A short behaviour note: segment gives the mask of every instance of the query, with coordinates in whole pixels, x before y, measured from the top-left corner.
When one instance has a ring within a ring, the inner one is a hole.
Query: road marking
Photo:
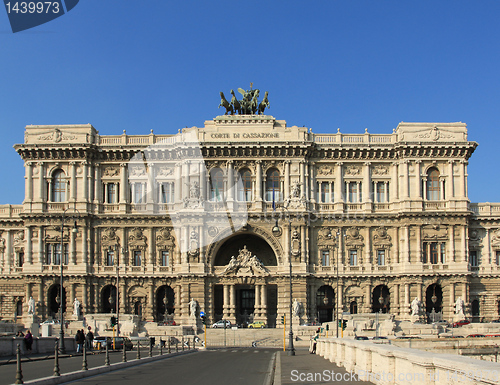
[[[248,353],[249,350],[243,350],[243,353]]]
[[[238,351],[239,350],[233,350],[230,352],[234,353]]]
[[[260,351],[257,350],[253,351],[253,353],[260,353],[258,352]]]

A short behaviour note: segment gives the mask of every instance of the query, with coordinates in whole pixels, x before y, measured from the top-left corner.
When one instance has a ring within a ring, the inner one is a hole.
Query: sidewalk
[[[368,385],[374,385],[370,382],[362,381],[358,380],[355,375],[351,376],[351,373],[347,373],[345,369],[337,366],[324,358],[301,349],[296,351],[296,356],[289,356],[283,351],[278,352],[276,359],[276,369],[274,385],[306,384],[310,385],[321,384],[345,384]]]

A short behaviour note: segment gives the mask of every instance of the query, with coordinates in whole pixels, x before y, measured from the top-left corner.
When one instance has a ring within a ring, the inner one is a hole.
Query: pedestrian
[[[23,330],[19,330],[16,335],[16,337],[23,337],[25,336],[23,332],[21,331]]]
[[[319,337],[319,333],[320,329],[318,329],[315,334],[311,337],[310,344],[310,352],[311,354],[315,354],[316,352],[317,341]]]
[[[87,349],[92,350],[93,350],[93,344],[94,336],[91,330],[91,328],[89,325],[88,330],[86,337]]]
[[[75,336],[75,339],[77,346],[76,352],[79,353],[83,351],[83,345],[85,341],[85,335],[84,337],[83,328],[82,330],[78,330]]]
[[[26,349],[28,353],[31,353],[32,349],[33,339],[33,337],[29,329],[24,337],[24,341]]]

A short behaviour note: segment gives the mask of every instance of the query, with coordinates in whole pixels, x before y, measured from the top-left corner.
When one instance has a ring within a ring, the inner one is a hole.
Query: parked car
[[[99,336],[94,338],[93,343],[93,348],[99,350],[105,348],[107,342],[108,349],[122,350],[124,345],[126,350],[132,350],[133,344],[129,337],[107,337]]]
[[[478,338],[485,337],[485,335],[481,334],[471,334],[466,337],[468,338]]]
[[[371,339],[373,340],[387,340],[388,338],[384,336],[376,336]]]
[[[455,328],[455,327],[459,327],[465,325],[470,324],[470,321],[466,320],[460,320],[462,321],[458,321],[452,324],[451,326]]]
[[[248,327],[249,328],[265,328],[266,326],[265,322],[261,321],[256,321],[254,322],[249,324]]]
[[[353,339],[358,340],[368,340],[370,339],[366,336],[355,336],[355,338]]]
[[[218,321],[212,325],[212,328],[231,328],[231,322],[228,320],[220,320]]]

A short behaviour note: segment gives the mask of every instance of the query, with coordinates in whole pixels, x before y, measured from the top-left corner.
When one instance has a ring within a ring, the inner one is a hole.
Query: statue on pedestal
[[[410,315],[415,316],[419,316],[420,314],[421,303],[420,300],[419,301],[417,297],[415,297],[411,304],[412,314]]]
[[[79,315],[80,317],[80,304],[79,300],[75,297],[73,304],[73,315],[78,317]]]
[[[36,301],[32,298],[34,297],[30,297],[28,301],[28,314],[36,315],[35,302]]]
[[[464,301],[460,298],[462,297],[458,297],[455,304],[455,314],[458,315],[464,315]]]
[[[190,312],[190,316],[192,317],[197,317],[198,311],[198,303],[193,297],[189,303]]]

